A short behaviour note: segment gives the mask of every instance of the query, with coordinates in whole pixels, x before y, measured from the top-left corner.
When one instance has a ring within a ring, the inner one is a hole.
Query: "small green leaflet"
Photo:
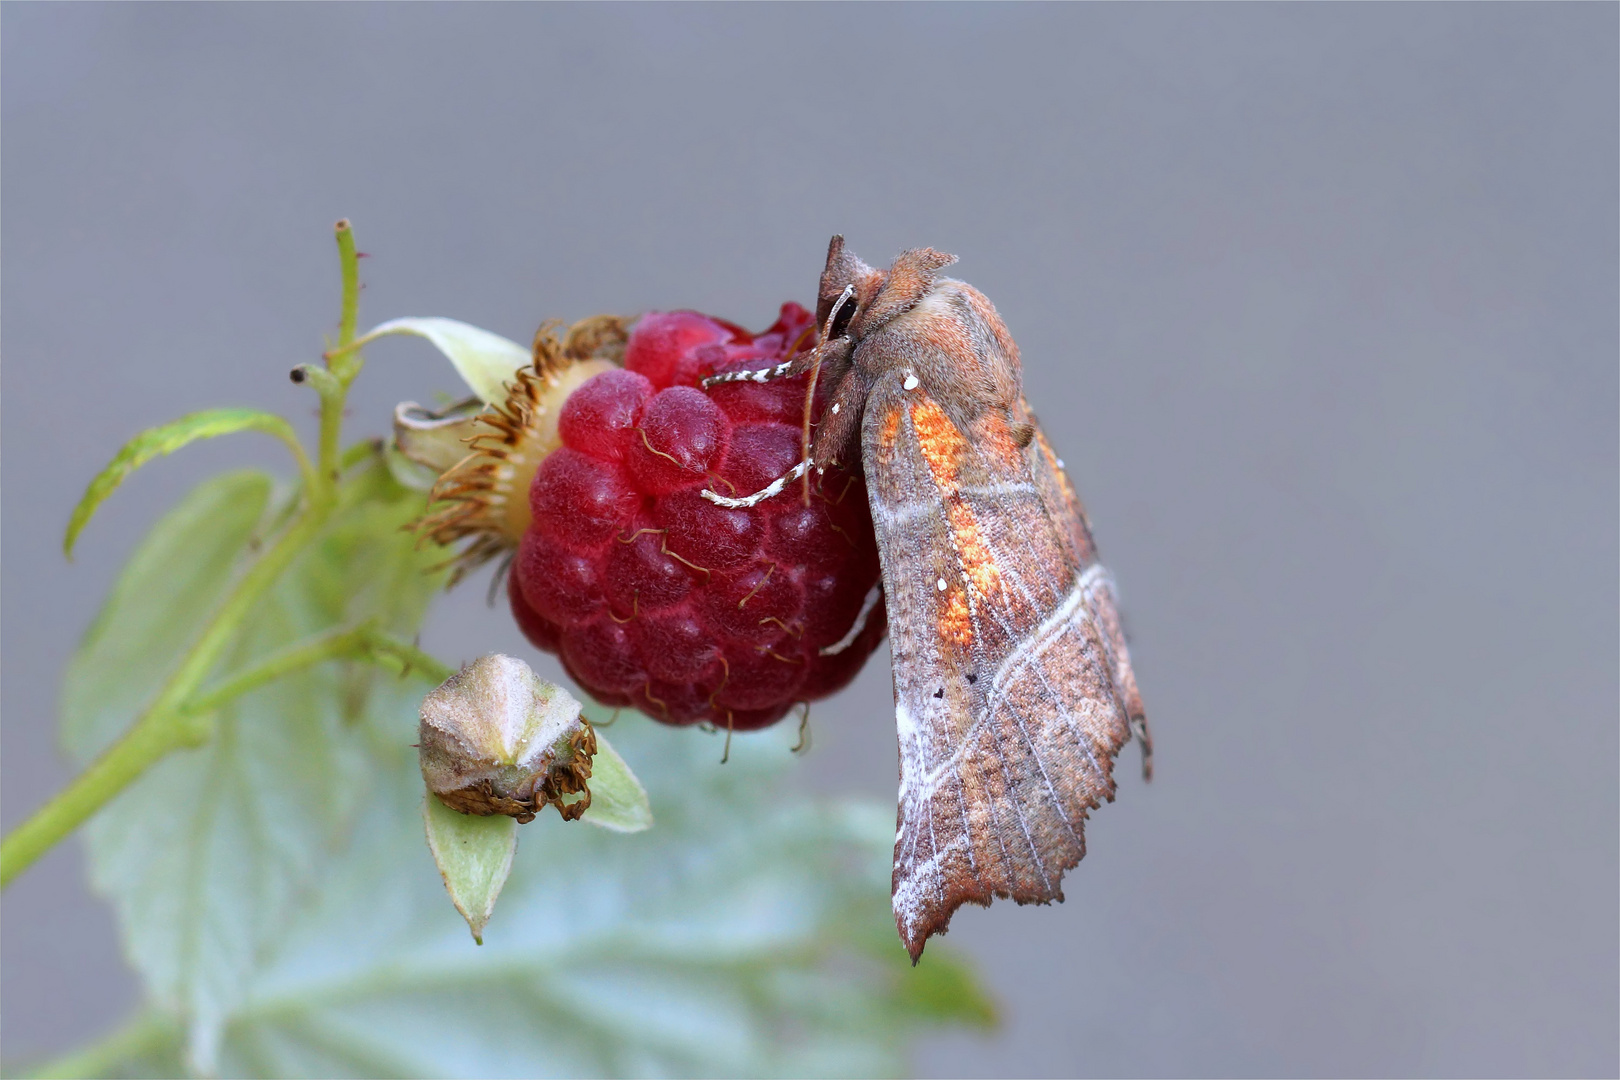
[[[155,457],[171,453],[194,441],[250,430],[259,430],[274,435],[292,448],[308,478],[310,466],[295,433],[287,421],[276,415],[250,409],[230,408],[201,411],[143,432],[126,444],[106,467],[91,482],[72,514],[64,539],[64,553],[70,557],[77,538],[100,504],[115,491],[130,474]]]
[[[443,317],[410,317],[392,320],[381,324],[356,341],[356,346],[387,335],[409,335],[424,338],[436,346],[450,361],[474,393],[486,404],[502,401],[505,397],[504,384],[512,380],[515,373],[532,362],[530,350],[501,336],[472,325]]]
[[[466,920],[476,944],[483,945],[482,931],[493,913],[495,903],[509,875],[517,844],[517,824],[514,818],[502,815],[483,817],[461,813],[445,806],[437,797],[428,792],[423,801],[423,817],[428,845],[452,901]]]

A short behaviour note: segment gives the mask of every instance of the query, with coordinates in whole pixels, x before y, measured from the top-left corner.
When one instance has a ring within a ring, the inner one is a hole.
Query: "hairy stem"
[[[337,504],[337,484],[342,463],[340,441],[347,387],[363,365],[359,355],[349,355],[335,365],[329,386],[316,379],[321,399],[319,474],[308,488],[305,506],[275,544],[245,574],[151,704],[133,724],[82,773],[0,842],[0,889],[4,887],[163,757],[177,749],[202,745],[213,735],[212,709],[198,710],[191,699],[234,640],[250,613],[283,572],[322,531]],[[339,338],[340,346],[353,342],[357,320],[359,290],[358,257],[348,221],[336,224],[343,292]],[[379,652],[409,666],[398,650],[411,648],[397,644]]]
[[[2,888],[168,753],[184,747],[201,745],[212,735],[212,717],[185,710],[184,705],[233,641],[244,619],[285,569],[323,527],[331,511],[329,500],[309,505],[271,549],[244,576],[150,706],[129,729],[75,779],[8,834],[0,845],[0,884]]]
[[[350,223],[346,219],[338,221],[334,228],[339,254],[342,288],[342,297],[337,348],[342,353],[326,361],[336,386],[327,386],[320,380],[314,381],[321,398],[321,415],[319,457],[321,471],[329,487],[335,485],[339,474],[340,443],[344,404],[348,387],[363,366],[363,360],[356,350],[346,349],[355,339],[360,288],[357,252]]]
[[[292,673],[327,661],[343,659],[369,661],[402,676],[413,674],[435,683],[443,682],[454,670],[416,647],[398,641],[369,623],[358,627],[331,632],[284,651],[251,668],[237,674],[193,698],[187,705],[186,711],[194,715],[213,712],[244,694]]]

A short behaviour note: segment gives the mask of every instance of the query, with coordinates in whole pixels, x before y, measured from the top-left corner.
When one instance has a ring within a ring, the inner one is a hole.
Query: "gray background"
[[[364,320],[443,313],[525,339],[541,318],[688,305],[763,326],[783,299],[807,299],[834,230],[871,263],[923,243],[961,255],[957,272],[993,298],[1022,346],[1028,392],[1081,489],[1122,592],[1160,758],[1153,786],[1131,778],[1090,829],[1091,849],[1058,908],[963,911],[949,939],[980,959],[1008,1014],[997,1037],[942,1036],[919,1050],[924,1074],[1609,1074],[1617,1061],[1617,8],[1613,5],[997,7],[7,6],[3,10],[3,813],[9,826],[66,779],[51,738],[59,669],[135,539],[184,488],[227,462],[282,462],[276,447],[247,436],[152,465],[109,502],[69,566],[57,549],[64,520],[87,479],[133,431],[198,407],[241,402],[309,417],[312,397],[285,379],[336,320],[330,221],[351,215],[367,260]],[[3,1011],[7,1058],[61,1047],[113,1023],[134,998],[106,910],[83,891],[77,845],[65,845],[5,895]],[[880,656],[842,699],[818,709],[804,786],[894,796],[895,750],[886,665]],[[378,347],[353,402],[356,428],[381,430],[391,404],[450,384],[425,345]],[[514,627],[470,586],[440,605],[426,643],[452,659],[519,645]]]

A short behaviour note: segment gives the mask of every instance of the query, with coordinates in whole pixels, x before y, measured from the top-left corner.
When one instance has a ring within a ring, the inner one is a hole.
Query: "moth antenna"
[[[815,352],[815,357],[810,367],[803,412],[801,447],[801,460],[808,463],[811,458],[811,417],[815,395],[817,388],[824,347],[831,339],[831,330],[845,304],[853,298],[855,290],[854,284],[848,284],[832,307],[823,327],[822,339]],[[810,505],[810,483],[808,469],[803,476],[802,498],[805,506]]]
[[[742,381],[764,383],[786,375],[797,361],[793,358],[769,368],[744,370],[708,376],[700,381],[700,386],[705,389],[721,384]]]
[[[821,354],[818,348],[816,357],[810,369],[804,404],[801,441],[801,462],[810,463],[811,457],[811,419],[813,403],[817,387],[821,365]],[[811,499],[809,470],[805,468],[802,480],[802,503],[808,507]]]

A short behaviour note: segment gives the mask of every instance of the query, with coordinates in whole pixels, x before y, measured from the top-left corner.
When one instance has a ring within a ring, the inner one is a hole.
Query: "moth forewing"
[[[862,447],[890,621],[901,776],[893,886],[897,928],[914,960],[963,902],[986,904],[996,895],[1025,903],[1061,900],[1061,875],[1084,855],[1083,824],[1089,810],[1113,797],[1112,764],[1140,713],[1107,577],[1096,560],[1080,506],[1016,389],[1016,357],[996,354],[1010,340],[987,301],[958,282],[945,282],[949,295],[931,294],[856,347],[856,364],[873,377],[865,389]],[[993,373],[1012,372],[1011,401],[992,400],[1008,390]],[[968,386],[990,389],[982,398],[962,398]]]
[[[1081,504],[1022,396],[1017,347],[990,302],[972,286],[936,275],[954,258],[926,248],[903,252],[885,274],[862,263],[834,237],[819,287],[823,341],[795,370],[827,363],[832,395],[808,456],[791,475],[860,453],[878,542],[892,651],[901,776],[893,882],[896,925],[914,963],[930,935],[944,932],[956,908],[1000,896],[1023,903],[1061,901],[1061,876],[1084,856],[1083,823],[1090,810],[1113,797],[1112,761],[1134,732],[1143,740],[1145,774],[1151,747],[1108,576],[1097,558]],[[740,500],[705,490],[702,496],[721,505],[747,505],[782,492],[788,476]],[[778,377],[767,369],[725,376],[732,379]]]

